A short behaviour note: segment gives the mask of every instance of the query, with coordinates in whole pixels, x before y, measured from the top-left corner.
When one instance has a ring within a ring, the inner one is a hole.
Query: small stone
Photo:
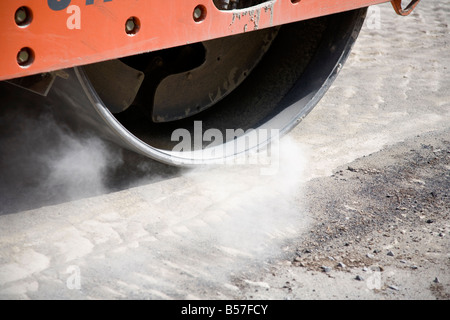
[[[346,265],[344,263],[340,262],[339,264],[338,262],[338,267],[342,268],[346,268]]]
[[[326,273],[331,272],[332,268],[325,266],[323,266],[321,267],[324,272]]]
[[[416,270],[419,268],[415,265],[413,265],[412,264],[411,269]]]
[[[384,270],[385,269],[381,266],[371,266],[371,267],[370,269],[375,272],[383,272]]]
[[[437,277],[432,281],[435,283],[440,283],[439,279]]]
[[[404,260],[400,260],[400,263],[406,264],[407,262]]]
[[[368,253],[366,256],[367,258],[372,259],[374,258],[374,255]]]
[[[364,280],[361,276],[357,275],[355,278],[355,280],[362,281]]]
[[[425,222],[429,224],[435,223],[434,222],[434,220],[430,219],[429,219]]]
[[[367,267],[363,267],[362,270],[362,271],[367,272],[369,269]]]
[[[391,251],[390,251],[386,254],[389,256],[394,256],[394,253]]]
[[[396,286],[392,285],[388,287],[390,288],[390,289],[395,291],[399,291],[399,288]]]
[[[264,282],[256,282],[248,280],[245,280],[243,281],[250,285],[256,287],[258,287],[266,289],[270,289],[270,285]]]

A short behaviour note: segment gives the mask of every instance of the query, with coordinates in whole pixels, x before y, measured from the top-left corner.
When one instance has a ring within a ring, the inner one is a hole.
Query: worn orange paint
[[[171,47],[192,43],[293,22],[382,3],[390,0],[273,0],[254,7],[242,10],[221,11],[216,8],[211,0],[35,0],[16,0],[14,1],[0,1],[0,37],[1,41],[0,60],[0,80],[4,80],[38,73],[51,71]],[[19,7],[26,7],[32,14],[32,21],[24,26],[16,25],[15,14]],[[17,60],[21,48],[26,48],[34,56],[31,64],[24,63],[20,66]],[[135,34],[128,34],[125,27],[126,21],[134,16],[140,27]],[[53,10],[49,7],[48,2],[70,5],[60,10]],[[203,10],[200,19],[194,19],[194,10],[199,5]]]

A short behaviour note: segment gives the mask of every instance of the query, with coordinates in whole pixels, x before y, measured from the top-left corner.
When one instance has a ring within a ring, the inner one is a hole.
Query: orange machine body
[[[272,0],[247,9],[224,11],[217,9],[212,0],[21,0],[0,2],[0,34],[2,45],[0,52],[0,80],[4,80],[117,58],[231,35],[331,14],[382,3],[389,0]],[[401,5],[401,0],[394,0],[393,4]]]

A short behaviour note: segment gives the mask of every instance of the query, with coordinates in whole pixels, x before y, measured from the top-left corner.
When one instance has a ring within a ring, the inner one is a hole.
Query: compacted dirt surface
[[[304,196],[308,199],[306,211],[314,220],[308,234],[291,242],[286,248],[286,259],[282,259],[252,280],[253,287],[246,282],[235,281],[245,293],[238,298],[317,299],[326,298],[349,299],[450,299],[450,130],[417,136],[338,168],[332,176],[314,179],[307,183]]]

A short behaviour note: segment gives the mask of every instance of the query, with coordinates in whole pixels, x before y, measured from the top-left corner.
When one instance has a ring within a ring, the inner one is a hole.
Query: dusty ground
[[[330,177],[314,179],[308,183],[304,196],[308,204],[307,213],[315,220],[309,233],[301,239],[292,242],[286,249],[288,259],[280,261],[262,275],[254,276],[252,280],[265,288],[253,288],[237,279],[236,283],[245,293],[238,298],[263,299],[326,299],[331,298],[348,299],[450,299],[450,293],[450,147],[450,130],[415,137],[336,169],[335,173]]]
[[[287,137],[279,173],[274,176],[261,176],[258,166],[186,171],[158,165],[105,145],[96,138],[75,137],[60,128],[46,115],[36,117],[35,110],[10,110],[1,114],[0,161],[0,299],[380,299],[448,299],[450,294],[449,253],[449,231],[450,69],[449,1],[424,1],[409,18],[396,17],[388,3],[371,12],[350,57],[331,89],[306,119]]]

